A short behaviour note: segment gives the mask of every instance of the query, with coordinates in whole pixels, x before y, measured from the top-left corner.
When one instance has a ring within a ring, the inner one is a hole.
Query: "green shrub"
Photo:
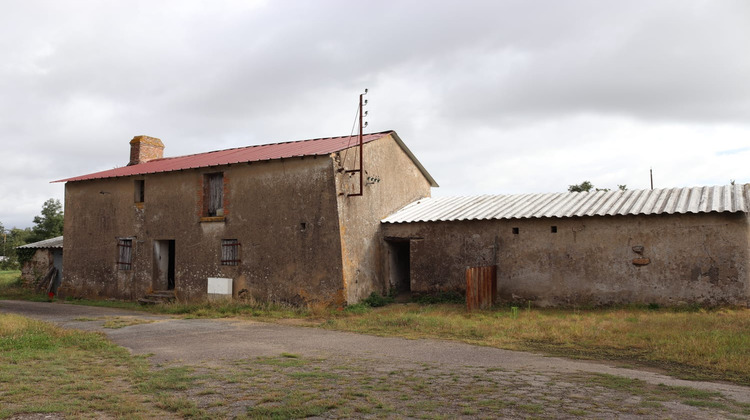
[[[362,300],[362,303],[368,306],[373,307],[381,307],[394,302],[394,298],[389,296],[383,296],[373,291],[366,299]]]

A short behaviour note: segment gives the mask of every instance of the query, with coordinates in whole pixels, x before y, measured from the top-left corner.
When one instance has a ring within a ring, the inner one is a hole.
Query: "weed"
[[[426,304],[465,304],[465,296],[461,293],[454,291],[444,291],[440,292],[428,294],[424,294],[417,296],[413,299],[415,303]]]
[[[381,307],[390,304],[394,302],[394,298],[390,296],[383,296],[373,291],[368,297],[364,299],[361,303],[370,307]]]
[[[716,408],[725,410],[727,408],[726,405],[715,401],[695,400],[686,400],[682,403],[690,406],[701,407],[712,408]]]

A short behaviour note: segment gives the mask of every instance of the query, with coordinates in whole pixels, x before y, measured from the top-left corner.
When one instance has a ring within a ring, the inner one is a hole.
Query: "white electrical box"
[[[209,277],[207,284],[207,292],[210,297],[222,297],[231,298],[233,291],[233,280],[230,278],[213,278]]]

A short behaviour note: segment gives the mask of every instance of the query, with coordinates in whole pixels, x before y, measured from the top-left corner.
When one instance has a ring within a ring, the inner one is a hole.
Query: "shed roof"
[[[258,145],[215,151],[190,155],[157,159],[143,163],[55,181],[52,182],[69,182],[149,174],[233,164],[298,157],[326,155],[356,146],[358,140],[357,136],[343,136]],[[434,180],[394,131],[386,131],[363,135],[363,142],[368,143],[390,134],[420,170],[432,186],[437,186]]]
[[[380,222],[386,223],[399,223],[443,221],[576,217],[587,216],[641,215],[723,212],[748,212],[750,184],[738,185],[695,187],[643,190],[549,193],[426,198],[411,203]]]
[[[23,245],[16,248],[20,249],[45,248],[58,248],[63,249],[63,236],[59,236],[57,237],[48,239],[29,244]]]

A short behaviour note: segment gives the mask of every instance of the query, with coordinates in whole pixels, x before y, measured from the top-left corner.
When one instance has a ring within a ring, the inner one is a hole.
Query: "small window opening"
[[[143,180],[135,180],[134,183],[134,199],[135,203],[143,203],[145,198],[145,181]]]
[[[519,234],[519,228],[517,227],[513,227],[512,229],[512,233],[515,234]]]
[[[305,222],[301,222],[300,225],[300,231],[304,232],[305,230],[306,232],[306,224]]]
[[[550,228],[551,233],[557,233],[557,226],[551,226],[551,230]]]
[[[132,266],[132,239],[118,239],[118,261],[117,259],[118,270],[131,270]]]
[[[223,239],[221,245],[221,265],[230,266],[237,266],[240,262],[240,250],[241,246],[240,242],[236,239]]]
[[[212,173],[204,175],[204,203],[206,216],[212,217],[224,215],[223,206],[223,173]]]

